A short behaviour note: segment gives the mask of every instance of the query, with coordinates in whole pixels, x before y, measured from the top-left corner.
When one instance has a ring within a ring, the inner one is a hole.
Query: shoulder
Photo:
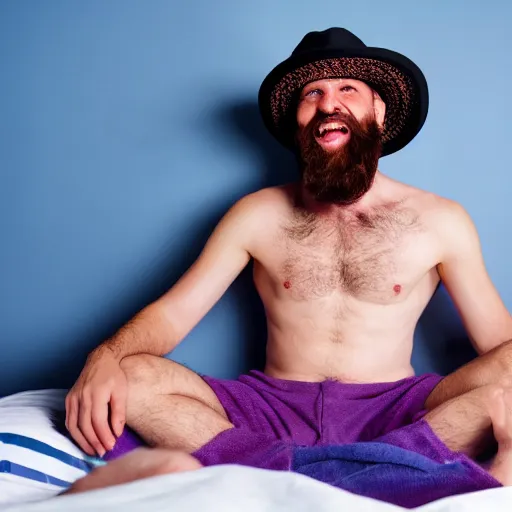
[[[249,247],[252,247],[270,233],[272,227],[278,225],[280,220],[286,215],[289,201],[288,193],[285,187],[268,187],[245,195],[237,200],[227,211],[218,225],[217,230],[226,233],[230,233],[242,244]]]
[[[261,248],[271,239],[277,227],[281,225],[289,210],[290,196],[286,186],[279,187],[269,187],[247,194],[236,201],[226,214],[221,223],[229,225],[228,231],[237,245],[241,245],[254,257],[261,252]]]
[[[398,195],[404,198],[403,202],[408,206],[416,210],[427,226],[439,228],[441,224],[445,224],[449,228],[472,223],[470,216],[464,207],[456,201],[412,186],[400,183],[399,185],[400,189]]]
[[[422,191],[417,191],[415,201],[418,206],[420,216],[424,225],[438,243],[441,253],[441,260],[456,253],[458,254],[471,253],[479,249],[479,240],[477,231],[474,223],[469,213],[464,206],[457,201],[428,192]]]
[[[291,203],[291,193],[288,185],[285,186],[271,187],[264,188],[246,195],[237,200],[230,209],[228,213],[256,222],[263,222],[274,216],[282,213],[288,209]]]
[[[447,233],[464,228],[472,228],[473,224],[472,220],[468,212],[463,205],[454,200],[431,193],[420,190],[417,194],[416,199],[420,212],[426,223],[437,231],[441,232],[446,231]]]
[[[447,251],[456,250],[474,249],[478,243],[478,237],[474,223],[469,213],[463,205],[452,199],[402,183],[396,183],[395,196],[403,198],[402,204],[416,212],[423,226],[433,237],[438,243],[443,253]]]

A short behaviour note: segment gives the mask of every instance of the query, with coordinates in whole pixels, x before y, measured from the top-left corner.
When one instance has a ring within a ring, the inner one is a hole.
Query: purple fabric
[[[420,419],[415,423],[393,431],[375,440],[375,442],[383,443],[401,448],[408,451],[420,454],[432,460],[441,464],[454,463],[460,463],[465,469],[467,474],[471,475],[475,482],[483,488],[499,486],[502,485],[478,464],[464,454],[452,452],[436,435],[424,419]]]
[[[424,401],[443,377],[433,374],[411,377],[394,382],[365,384],[349,384],[331,380],[316,383],[272,378],[259,371],[254,370],[236,380],[228,380],[203,377],[216,394],[237,431],[224,436],[218,436],[195,454],[205,465],[223,463],[222,454],[232,449],[232,435],[236,436],[240,445],[236,450],[240,457],[244,443],[251,443],[255,433],[270,443],[274,440],[285,440],[298,445],[307,446],[348,443],[373,440],[393,430],[412,423],[424,415]],[[106,460],[111,460],[143,444],[142,440],[127,428],[118,440],[113,450],[104,455]],[[224,456],[231,462],[236,462],[231,453]]]
[[[216,393],[234,427],[221,433],[193,454],[203,465],[236,464],[272,470],[296,471],[348,491],[407,507],[419,506],[445,496],[495,487],[502,485],[466,456],[451,452],[437,437],[424,419],[426,399],[443,377],[429,374],[389,383],[365,384],[347,384],[332,380],[316,383],[300,382],[271,378],[258,371],[253,371],[237,380],[225,380],[203,377]],[[126,428],[113,449],[105,455],[104,460],[111,460],[145,444],[134,432]]]
[[[122,433],[117,440],[115,445],[113,449],[107,452],[103,457],[104,460],[109,461],[113,460],[126,454],[137,448],[142,446],[146,446],[146,443],[131,429],[129,427],[125,427]]]
[[[380,442],[361,442],[351,444],[331,446],[301,447],[295,449],[292,470],[344,490],[357,494],[408,508],[414,508],[445,497],[499,487],[501,484],[466,457],[450,454],[448,459],[438,462],[419,454],[388,443]],[[415,424],[404,428],[409,429],[407,435],[420,440],[428,425],[421,420]]]
[[[221,433],[211,442],[193,454],[205,465],[228,464],[233,463],[265,469],[297,472],[344,490],[408,508],[417,507],[445,497],[487,489],[501,487],[500,483],[467,456],[451,452],[437,437],[423,418],[413,423],[389,432],[372,442],[358,442],[334,444],[318,444],[314,446],[300,446],[289,440],[278,439],[274,436],[252,431],[239,427]]]
[[[251,431],[243,428],[235,428],[221,433],[211,442],[194,454],[205,465],[227,464],[231,463],[272,470],[297,472],[341,489],[408,508],[417,507],[444,497],[498,487],[502,485],[475,463],[464,455],[453,453],[436,437],[425,420],[421,419],[414,423],[388,433],[374,441],[332,445],[300,446],[289,440],[279,440],[275,436]],[[128,431],[124,435],[123,447],[128,451],[140,445],[140,441]]]
[[[204,377],[219,399],[234,426],[285,440],[289,440],[301,445],[334,444],[370,441],[393,430],[412,423],[424,415],[424,403],[433,389],[443,378],[438,375],[430,374],[415,376],[389,383],[352,384],[331,380],[320,382],[308,382],[284,380],[270,377],[259,371],[252,371],[247,375],[243,375],[237,380],[226,380]]]

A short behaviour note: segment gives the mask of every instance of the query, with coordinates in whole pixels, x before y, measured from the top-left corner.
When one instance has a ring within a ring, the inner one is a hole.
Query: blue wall
[[[512,77],[510,67],[512,6],[501,0],[482,2],[339,1],[259,0],[255,2],[232,0],[181,2],[174,0],[89,0],[85,2],[49,0],[3,0],[0,5],[0,395],[32,388],[70,386],[74,381],[88,352],[144,306],[165,291],[193,261],[218,219],[237,198],[261,187],[294,178],[293,160],[266,133],[257,114],[256,95],[262,79],[273,66],[285,59],[306,32],[336,25],[351,29],[368,44],[400,50],[418,63],[428,78],[431,95],[430,115],[422,132],[405,150],[382,161],[382,170],[393,177],[460,201],[470,212],[480,232],[489,271],[509,308],[512,304],[509,231],[512,170],[510,159]],[[261,361],[265,329],[261,308],[247,270],[176,351],[175,358],[196,370],[231,378]],[[428,308],[418,329],[414,363],[419,372],[432,368],[445,371],[468,355],[464,332],[445,293],[439,293]]]

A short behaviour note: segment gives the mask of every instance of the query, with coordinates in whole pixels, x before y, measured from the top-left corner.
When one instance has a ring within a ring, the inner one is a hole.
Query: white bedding
[[[301,512],[305,511],[322,512],[368,512],[393,512],[407,510],[395,506],[351,494],[298,474],[271,471],[231,465],[206,468],[192,472],[155,477],[123,485],[80,494],[52,498],[41,502],[5,508],[3,512],[81,512],[102,511],[195,512],[201,511],[216,512]],[[500,488],[448,498],[413,510],[424,512],[509,512],[512,499],[512,488]]]

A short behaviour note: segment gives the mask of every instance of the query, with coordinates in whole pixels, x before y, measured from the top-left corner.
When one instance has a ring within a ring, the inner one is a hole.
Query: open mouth
[[[346,124],[342,123],[334,122],[336,123],[325,123],[320,125],[316,130],[315,135],[320,139],[326,138],[326,136],[332,133],[339,133],[347,136],[350,132]]]
[[[315,132],[315,136],[319,139],[326,141],[333,141],[339,138],[345,138],[350,132],[349,128],[344,123],[338,122],[331,122],[322,124],[317,128]]]

